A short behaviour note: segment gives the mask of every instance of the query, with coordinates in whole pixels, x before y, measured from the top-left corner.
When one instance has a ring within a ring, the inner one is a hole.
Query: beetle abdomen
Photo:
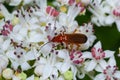
[[[83,34],[65,34],[66,37],[67,35],[67,42],[69,43],[78,44],[82,44],[86,42],[87,40],[87,36]]]

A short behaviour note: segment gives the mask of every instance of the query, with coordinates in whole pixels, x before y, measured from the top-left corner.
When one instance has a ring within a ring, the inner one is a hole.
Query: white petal
[[[45,66],[43,72],[43,79],[47,79],[51,74],[53,70],[52,66],[48,64],[46,65]]]
[[[26,79],[27,80],[34,80],[34,75],[31,76]]]
[[[114,56],[110,58],[108,62],[109,65],[111,66],[115,66],[116,65],[116,61],[114,57]]]
[[[64,80],[64,78],[65,77],[61,76],[57,79],[60,80]]]
[[[55,70],[54,68],[52,74],[56,76],[54,77],[58,77],[58,71],[55,67]]]
[[[82,57],[86,59],[87,58],[92,58],[92,56],[90,52],[83,52],[83,53]]]
[[[71,66],[71,69],[73,73],[73,80],[76,80],[77,69],[76,66]]]
[[[33,1],[31,0],[24,0],[24,5],[27,4],[28,4]]]
[[[105,80],[105,78],[104,74],[99,74],[93,79],[96,80]]]
[[[27,61],[30,60],[34,60],[35,58],[34,52],[32,51],[28,51],[30,52],[26,53],[25,58]]]
[[[39,22],[37,18],[36,17],[32,17],[30,21],[30,23],[35,24],[33,23]]]
[[[25,38],[20,34],[16,34],[15,36],[14,34],[15,39],[19,41],[21,41]]]
[[[5,40],[2,46],[2,48],[4,51],[7,50],[10,45],[10,40],[6,40],[6,42]]]
[[[43,43],[44,39],[44,35],[39,33],[35,31],[31,31],[29,34],[29,42],[41,42],[42,41]]]
[[[114,21],[114,20],[113,16],[107,16],[105,22],[106,25],[111,25]]]
[[[105,60],[100,60],[99,65],[100,63],[100,66],[104,69],[106,69],[107,64]]]
[[[13,28],[13,33],[18,33],[21,28],[21,25],[15,25]]]
[[[43,56],[47,56],[50,52],[52,49],[52,45],[48,43],[42,46],[41,47],[40,53],[41,51],[43,54]]]
[[[58,70],[61,70],[62,62],[58,62],[60,63],[56,63],[55,65]]]
[[[44,75],[43,74],[43,70],[45,66],[43,65],[39,65],[35,67],[37,68],[34,69],[34,73],[38,76]]]
[[[58,50],[58,55],[56,55],[60,58],[65,59],[70,56],[67,56],[68,52],[67,50]]]
[[[120,32],[120,20],[116,20],[116,23],[118,31]]]
[[[30,69],[31,68],[29,64],[26,62],[24,62],[21,66],[21,67],[23,71],[26,70]]]
[[[105,52],[105,58],[108,58],[114,56],[115,51],[114,53],[114,51],[107,50],[103,51]]]
[[[64,64],[61,66],[61,73],[65,73],[70,67],[70,64],[65,62],[66,63],[62,63]]]
[[[101,41],[97,42],[94,46],[96,49],[101,48],[101,42],[99,42]]]
[[[12,61],[12,66],[16,71],[19,65],[17,62]]]
[[[114,75],[114,77],[120,79],[120,71],[116,71]]]
[[[97,63],[93,60],[92,60],[87,64],[89,65],[85,66],[85,70],[89,72],[90,71],[91,71],[96,67]]]
[[[28,36],[27,35],[27,28],[21,28],[19,32],[19,34],[20,34],[24,37]]]
[[[102,69],[100,65],[97,65],[95,69],[97,72],[103,72],[103,67]]]
[[[16,6],[20,4],[21,0],[11,0],[10,4],[8,5],[15,6]]]
[[[8,51],[6,54],[7,57],[9,58],[16,59],[16,56],[14,55],[14,51]]]
[[[12,80],[20,80],[20,78],[14,75],[12,78]]]

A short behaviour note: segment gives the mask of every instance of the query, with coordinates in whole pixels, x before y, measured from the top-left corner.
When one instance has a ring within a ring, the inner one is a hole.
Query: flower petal
[[[113,56],[114,55],[114,51],[107,50],[103,51],[105,52],[105,58],[108,58]]]
[[[46,65],[45,66],[43,72],[43,79],[47,79],[51,74],[53,70],[52,66],[48,64]]]
[[[97,65],[95,69],[97,72],[103,72],[103,67],[102,69],[100,65]]]
[[[100,41],[98,42],[93,46],[96,48],[97,51],[99,47],[100,49],[101,47],[101,42]]]
[[[85,58],[92,58],[92,56],[90,52],[83,52],[83,53],[82,57]]]
[[[61,66],[61,73],[63,73],[67,71],[70,67],[70,64],[66,62],[62,64],[64,65]]]
[[[34,75],[31,76],[26,79],[27,80],[34,80]]]
[[[116,71],[114,74],[114,77],[120,79],[120,71]]]
[[[25,58],[27,61],[30,60],[34,60],[35,58],[35,57],[34,53],[36,52],[30,51],[27,53],[26,52]]]
[[[24,62],[21,66],[21,67],[23,71],[26,70],[30,69],[31,68],[29,64],[26,62]]]
[[[116,61],[114,57],[114,56],[110,58],[108,62],[109,65],[111,66],[115,66],[116,65]]]
[[[91,71],[96,67],[97,63],[93,60],[91,60],[87,65],[86,67],[85,65],[85,70],[89,72],[90,71]]]
[[[16,71],[19,65],[17,62],[13,61],[10,62],[12,62],[12,66]]]
[[[99,74],[93,79],[96,80],[105,80],[105,78],[104,74]]]
[[[58,50],[58,55],[56,55],[60,58],[65,59],[67,59],[65,58],[70,56],[67,56],[68,51],[66,50]]]
[[[46,44],[42,46],[41,45],[41,50],[40,50],[43,54],[44,57],[48,55],[52,49],[52,45],[49,43]]]
[[[107,64],[105,60],[100,60],[99,62],[100,66],[104,69],[106,69]]]

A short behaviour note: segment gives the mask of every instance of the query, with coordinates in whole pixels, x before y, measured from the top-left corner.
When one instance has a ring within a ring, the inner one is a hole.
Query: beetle
[[[54,37],[53,38],[51,41],[52,42],[63,43],[64,42],[68,48],[68,44],[72,44],[70,45],[72,50],[73,47],[73,44],[77,45],[77,50],[80,46],[80,44],[82,44],[86,43],[87,39],[87,36],[83,34],[79,33],[74,33],[70,34],[60,34]]]
[[[61,43],[62,42],[74,44],[82,44],[86,42],[87,40],[87,36],[83,34],[77,33],[73,33],[75,34],[60,34],[52,38],[54,39],[50,40],[53,42],[60,42]]]

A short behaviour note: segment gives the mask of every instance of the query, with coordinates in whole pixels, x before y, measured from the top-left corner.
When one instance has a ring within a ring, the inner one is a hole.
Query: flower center
[[[23,63],[25,59],[24,60],[25,51],[19,47],[15,49],[14,54],[16,56],[15,60],[20,64],[22,64]]]
[[[82,57],[81,59],[82,53],[83,52],[72,50],[70,56],[71,61],[75,64],[79,64],[84,62],[84,59]]]
[[[7,36],[9,35],[7,34],[11,33],[9,32],[13,30],[13,26],[11,25],[9,21],[7,21],[3,27],[3,29],[1,31],[2,35]]]
[[[111,80],[111,76],[112,77],[115,79],[113,80],[117,80],[113,77],[113,76],[116,72],[118,69],[118,67],[116,66],[111,66],[109,64],[103,72],[104,75],[105,73],[106,79],[107,80]]]
[[[118,8],[117,6],[114,10],[113,8],[113,15],[117,17],[120,17],[120,6]]]
[[[105,52],[100,48],[99,47],[97,51],[95,47],[93,47],[91,51],[92,52],[92,56],[97,60],[99,60],[105,57]]]

